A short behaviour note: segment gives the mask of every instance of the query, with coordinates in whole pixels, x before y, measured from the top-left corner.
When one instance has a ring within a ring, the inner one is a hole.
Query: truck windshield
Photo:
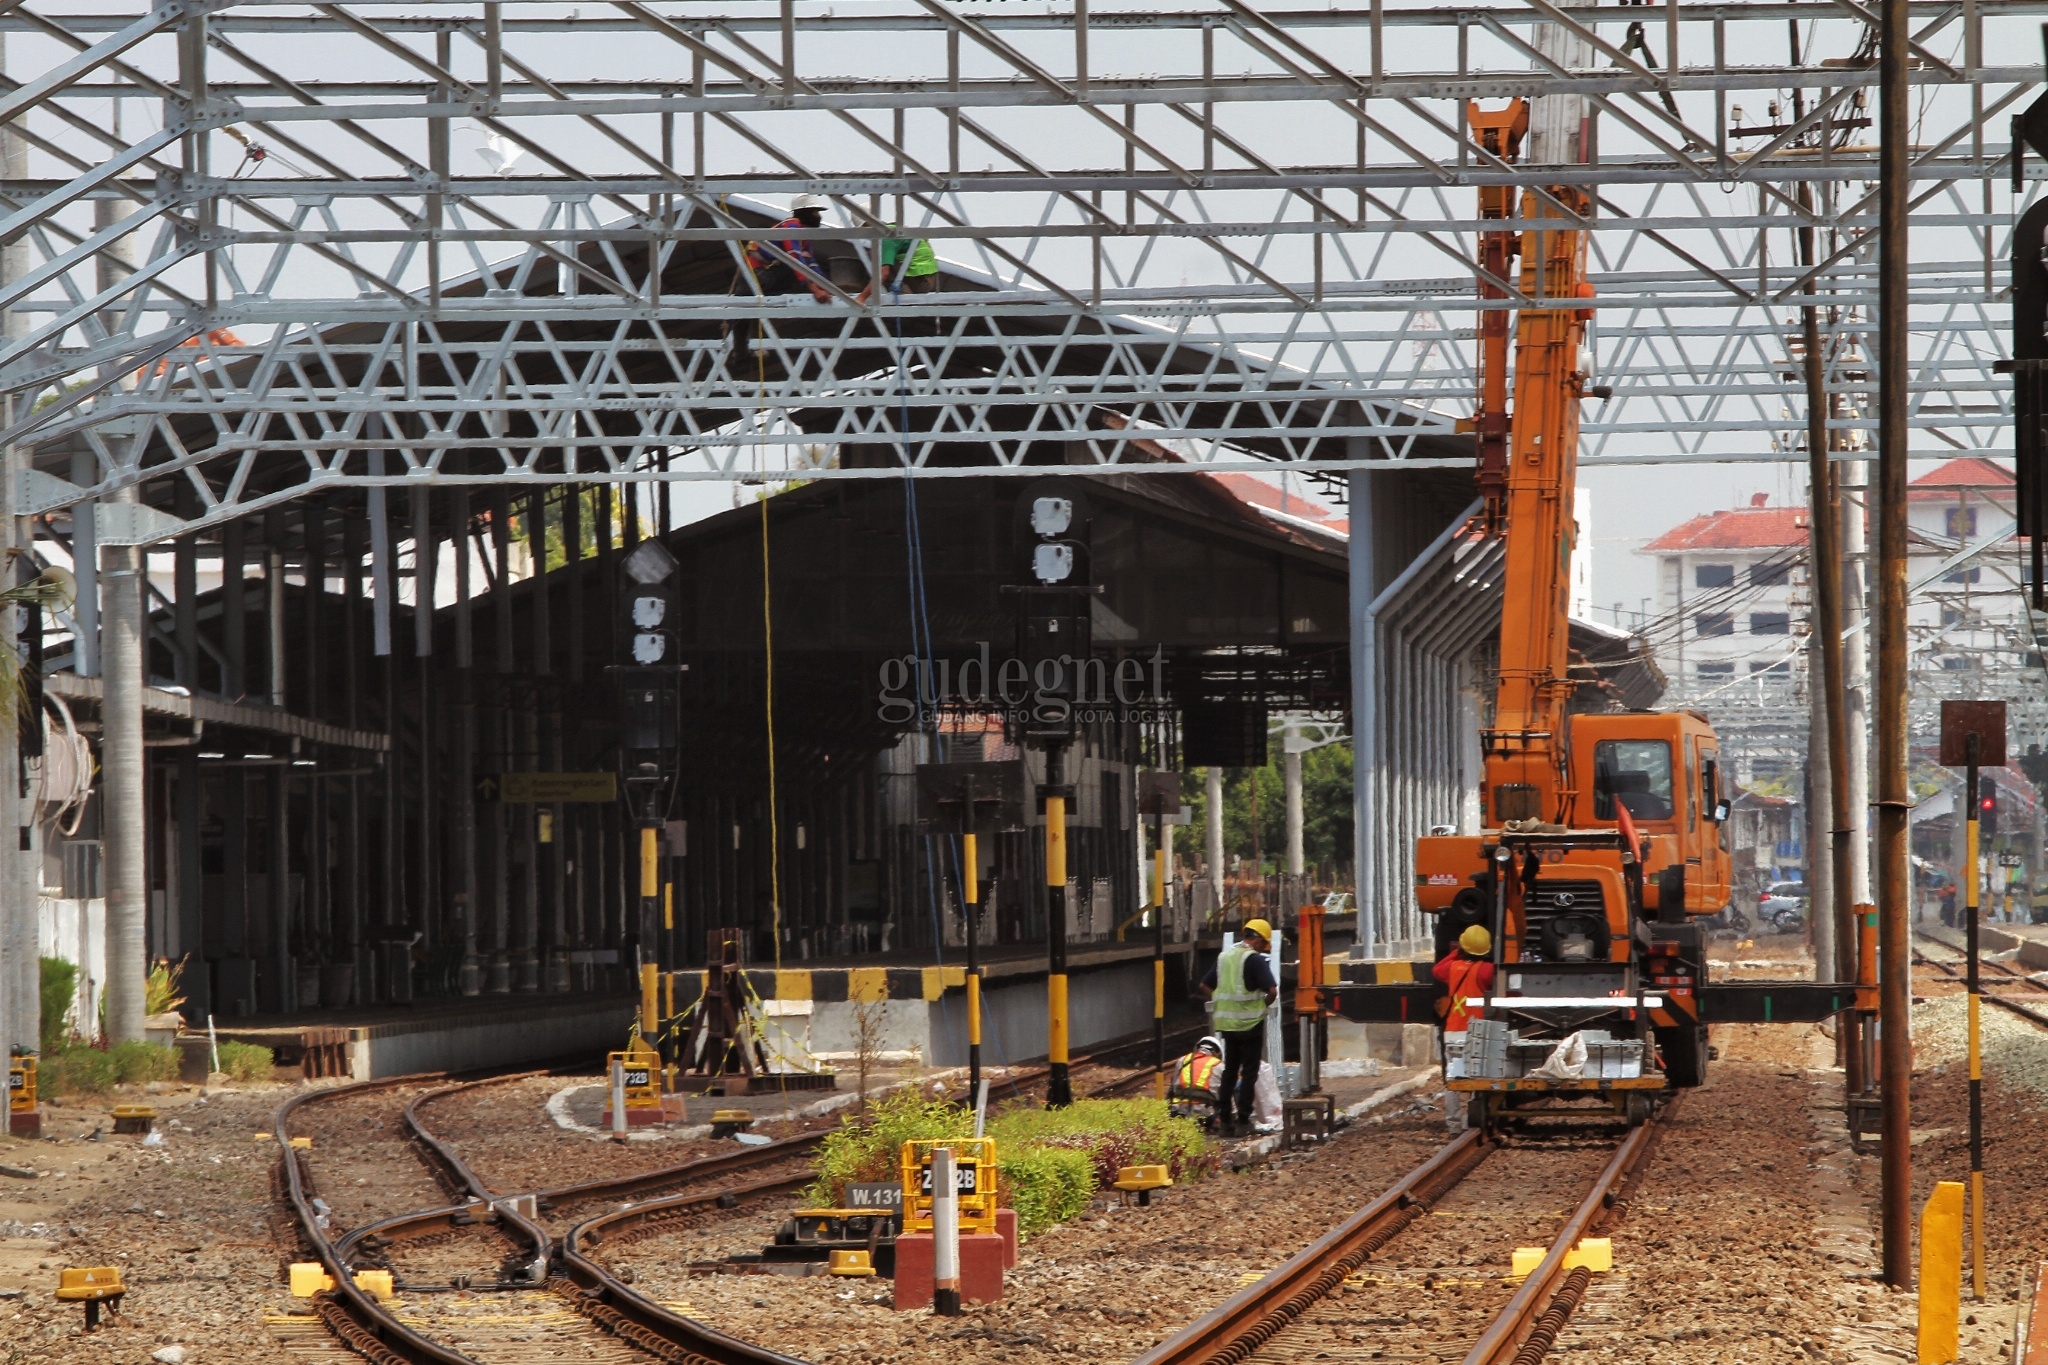
[[[1617,795],[1634,818],[1666,820],[1673,817],[1673,770],[1669,743],[1662,741],[1614,740],[1598,742],[1595,747],[1594,798],[1595,818],[1617,819],[1615,805]]]

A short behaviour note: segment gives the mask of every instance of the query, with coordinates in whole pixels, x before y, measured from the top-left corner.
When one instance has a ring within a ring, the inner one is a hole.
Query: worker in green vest
[[[937,292],[939,285],[939,266],[928,241],[921,238],[885,238],[881,243],[877,269],[869,284],[858,296],[858,303],[865,304],[877,286],[897,294]]]
[[[1223,952],[1198,987],[1204,997],[1213,1002],[1213,1026],[1224,1042],[1224,1066],[1220,1086],[1220,1118],[1226,1136],[1245,1136],[1252,1130],[1255,1089],[1264,1052],[1263,1029],[1268,1006],[1276,999],[1278,982],[1269,955],[1272,926],[1262,918],[1246,921],[1237,942]]]

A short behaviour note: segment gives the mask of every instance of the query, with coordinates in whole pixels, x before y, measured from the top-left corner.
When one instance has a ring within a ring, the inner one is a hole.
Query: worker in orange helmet
[[[1493,937],[1485,927],[1475,924],[1464,929],[1455,948],[1433,966],[1433,976],[1446,987],[1443,1036],[1444,1080],[1465,1076],[1465,1040],[1471,1019],[1483,1014],[1483,1007],[1469,1002],[1488,993],[1494,979],[1495,967],[1490,958]],[[1458,1092],[1447,1089],[1445,1103],[1447,1126],[1452,1133],[1462,1132],[1465,1126],[1464,1098]]]

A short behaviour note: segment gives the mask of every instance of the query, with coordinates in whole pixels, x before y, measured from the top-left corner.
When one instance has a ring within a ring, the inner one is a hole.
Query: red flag
[[[1617,794],[1616,805],[1619,831],[1631,854],[1637,861],[1641,860],[1639,837],[1630,813],[1624,801]]]

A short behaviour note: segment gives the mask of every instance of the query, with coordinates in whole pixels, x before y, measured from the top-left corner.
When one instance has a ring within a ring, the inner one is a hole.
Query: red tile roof
[[[1808,542],[1807,509],[1803,507],[1752,506],[1699,515],[1654,539],[1642,548],[1644,553],[1678,553],[1691,551],[1776,549],[1803,546]]]
[[[1915,501],[1954,500],[1955,495],[1966,489],[1994,496],[2012,491],[2016,482],[2014,472],[1990,458],[1972,456],[1952,459],[1910,482],[1909,499]]]

